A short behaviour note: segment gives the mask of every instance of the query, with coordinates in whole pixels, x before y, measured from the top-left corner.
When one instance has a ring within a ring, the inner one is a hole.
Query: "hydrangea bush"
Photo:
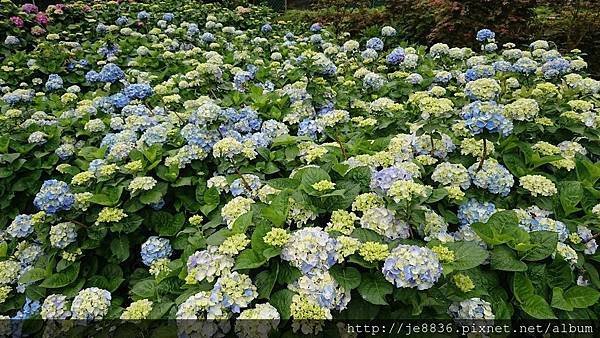
[[[393,26],[357,42],[331,33],[323,25],[308,23],[304,28],[271,19],[269,10],[259,7],[220,8],[191,1],[165,1],[158,4],[99,2],[88,5],[78,2],[48,7],[43,31],[33,35],[24,27],[40,9],[3,7],[14,15],[4,17],[0,82],[0,311],[5,318],[22,319],[215,319],[210,326],[187,321],[177,328],[181,334],[221,335],[233,331],[245,337],[261,337],[276,329],[308,334],[322,331],[321,319],[422,318],[455,319],[597,318],[600,313],[597,240],[600,221],[599,109],[600,82],[586,76],[586,63],[576,50],[563,55],[542,40],[527,46],[497,45],[492,30],[472,31],[480,50],[436,44],[427,48],[397,42]],[[269,319],[267,326],[236,319]],[[67,330],[60,323],[43,330]]]

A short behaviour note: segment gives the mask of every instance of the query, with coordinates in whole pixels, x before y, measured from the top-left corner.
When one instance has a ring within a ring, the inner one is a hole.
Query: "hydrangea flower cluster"
[[[303,274],[312,274],[322,270],[326,270],[338,261],[338,253],[339,245],[337,241],[320,228],[314,227],[306,227],[295,232],[293,237],[290,238],[283,248],[281,254],[281,258],[289,262],[294,266],[301,270]]]
[[[67,183],[53,179],[44,182],[38,193],[36,195],[33,204],[40,210],[44,211],[49,214],[54,214],[60,211],[66,210],[70,210],[75,202],[74,196],[71,192]]]
[[[159,259],[168,258],[172,253],[172,248],[170,244],[168,239],[155,236],[151,236],[142,244],[141,249],[141,255],[142,261],[145,265],[150,266],[154,262]]]
[[[437,255],[428,248],[411,245],[404,245],[400,244],[391,251],[389,256],[385,261],[383,265],[382,271],[385,278],[399,288],[416,288],[419,290],[423,290],[431,288],[437,282],[440,277],[442,272],[442,268],[438,259]]]

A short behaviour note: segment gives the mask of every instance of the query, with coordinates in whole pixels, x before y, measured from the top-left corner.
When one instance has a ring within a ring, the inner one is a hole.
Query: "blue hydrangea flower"
[[[484,41],[493,40],[495,37],[495,33],[489,29],[482,29],[477,32],[476,37],[477,41],[484,42]]]
[[[523,58],[520,58],[514,63],[512,67],[513,71],[520,73],[527,74],[531,74],[535,72],[537,70],[538,64],[537,62],[531,59],[526,57],[521,57]]]
[[[264,24],[261,28],[261,30],[263,33],[267,33],[272,31],[272,26],[268,23]]]
[[[319,123],[318,124],[316,120],[310,119],[305,119],[299,124],[298,131],[298,136],[308,136],[314,139],[316,139],[318,133],[322,132],[322,128]]]
[[[45,89],[48,91],[55,91],[59,89],[63,88],[63,79],[57,74],[50,74],[48,80],[45,84]]]
[[[420,290],[430,289],[437,281],[442,273],[442,267],[436,254],[428,248],[414,245],[399,245],[391,251],[382,268],[382,272],[386,279],[399,288],[416,288]]]
[[[141,11],[137,13],[137,16],[138,20],[147,20],[150,16],[151,15],[147,12],[145,11]]]
[[[399,47],[397,47],[389,53],[386,57],[386,62],[389,64],[393,65],[397,65],[403,62],[405,58],[405,52],[403,48]]]
[[[310,28],[310,31],[313,32],[318,32],[322,30],[322,27],[320,23],[313,23]]]
[[[172,21],[174,18],[174,14],[169,12],[165,13],[164,13],[162,18],[164,18],[162,19],[168,22]]]
[[[211,43],[215,41],[215,38],[213,34],[209,32],[206,32],[202,34],[201,39],[203,41],[206,43]]]
[[[258,176],[250,174],[244,174],[242,178],[237,179],[232,182],[229,188],[232,195],[235,196],[246,195],[244,196],[250,197],[254,196],[259,188],[260,188],[262,184],[260,179]],[[252,190],[248,192],[248,186]]]
[[[482,222],[484,223],[488,221],[490,216],[496,212],[496,208],[494,204],[489,202],[479,202],[474,199],[470,199],[470,200],[460,205],[458,209],[458,214],[457,214],[460,224],[464,226],[466,225],[470,225],[477,222]]]
[[[158,259],[164,258],[168,258],[172,253],[172,248],[170,244],[168,239],[155,236],[151,236],[142,244],[140,253],[142,258],[142,262],[147,266],[149,266]]]
[[[18,311],[16,315],[11,319],[16,320],[24,320],[30,318],[34,315],[38,313],[41,308],[41,306],[40,302],[36,300],[34,301],[27,297],[26,296],[25,303],[20,311]]]
[[[115,22],[117,26],[123,26],[128,24],[129,20],[128,18],[124,16],[121,16],[117,18]]]
[[[486,159],[481,167],[479,163],[475,163],[467,169],[468,171],[473,183],[478,187],[486,189],[492,193],[503,196],[507,196],[510,192],[511,187],[514,185],[514,179],[512,175],[503,165],[499,164],[497,160],[493,159]]]
[[[151,86],[147,84],[131,84],[124,88],[123,91],[124,94],[131,99],[144,99],[152,95],[153,94],[153,90]]]
[[[548,61],[543,64],[541,68],[543,74],[545,78],[550,78],[558,76],[567,73],[570,69],[570,62],[563,58],[557,58]]]
[[[74,195],[70,191],[68,184],[64,182],[53,179],[44,182],[40,190],[36,195],[34,199],[34,205],[40,210],[42,210],[49,214],[54,214],[62,210],[70,210],[75,201]]]
[[[492,64],[492,66],[496,72],[497,71],[504,72],[508,72],[512,70],[512,65],[511,63],[507,61],[501,60],[502,61],[497,61]]]
[[[376,51],[380,51],[383,50],[384,46],[384,43],[380,38],[374,37],[368,40],[366,44],[366,47],[372,49]]]
[[[21,215],[17,215],[6,230],[9,235],[15,238],[21,238],[25,237],[29,235],[33,232],[33,221],[31,215],[23,214],[19,214]]]
[[[128,105],[131,100],[128,96],[124,94],[119,92],[110,96],[109,98],[114,107],[118,109],[122,108]]]
[[[472,68],[468,69],[465,73],[465,80],[468,81],[473,81],[478,79],[485,78],[493,77],[495,74],[495,70],[493,66],[485,65],[477,65]],[[510,63],[509,66],[510,68]]]
[[[86,81],[90,83],[94,83],[99,82],[101,78],[99,73],[93,70],[87,72],[85,76]]]
[[[303,274],[310,275],[328,269],[335,264],[338,259],[339,244],[335,238],[330,237],[328,233],[317,227],[306,227],[296,231],[285,245],[281,253],[281,258],[301,270]]]
[[[165,202],[164,199],[161,198],[158,202],[152,203],[148,205],[154,210],[160,210],[165,206]]]
[[[372,175],[370,185],[371,189],[386,193],[393,183],[399,180],[411,180],[412,176],[409,172],[401,168],[395,167],[388,167],[375,172]]]
[[[107,63],[109,64],[104,65],[99,74],[100,80],[102,82],[108,82],[113,83],[125,78],[125,74],[122,69],[118,66],[112,63]]]
[[[502,108],[493,101],[488,102],[476,101],[464,107],[461,115],[465,122],[467,128],[475,135],[482,133],[484,130],[493,133],[499,133],[504,136],[509,135],[512,131],[513,127],[513,123],[502,114]]]
[[[199,33],[199,28],[197,24],[193,23],[191,23],[188,27],[187,31],[187,35],[191,36],[195,35]]]

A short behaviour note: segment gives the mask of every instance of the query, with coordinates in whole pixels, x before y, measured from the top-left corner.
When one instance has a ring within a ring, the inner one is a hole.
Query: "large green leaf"
[[[522,309],[528,314],[534,318],[539,319],[555,319],[556,317],[547,301],[541,296],[537,295],[533,295],[525,300],[521,305]]]
[[[493,269],[505,271],[523,271],[527,270],[527,265],[523,262],[518,259],[515,252],[506,246],[497,246],[492,250],[490,262]]]
[[[564,292],[564,298],[572,307],[577,308],[586,308],[596,304],[600,296],[600,292],[590,287],[582,286],[573,286]]]
[[[246,249],[240,253],[236,260],[235,268],[236,270],[247,269],[253,269],[262,266],[266,261],[262,254],[258,253],[252,249]]]
[[[334,265],[330,270],[330,275],[346,290],[350,290],[358,287],[361,283],[361,275],[359,271],[355,268],[351,267],[344,268],[338,265]]]
[[[387,305],[386,296],[393,292],[393,285],[386,280],[382,275],[378,273],[372,274],[365,274],[362,278],[361,282],[357,289],[360,295],[367,301],[373,304],[380,305]]]
[[[48,288],[59,288],[64,287],[72,283],[77,279],[79,272],[80,267],[80,263],[76,262],[60,272],[51,275],[44,280],[40,285],[41,287]]]
[[[506,210],[508,211],[500,211],[493,214],[486,223],[477,222],[471,225],[471,228],[487,243],[491,245],[497,245],[510,242],[517,243],[529,242],[529,234],[518,226],[519,220],[515,212]]]
[[[535,246],[525,252],[522,258],[529,261],[538,261],[546,258],[552,254],[556,250],[556,246],[558,242],[558,233],[549,231],[537,231],[533,232],[530,232],[531,243]]]
[[[453,242],[445,243],[444,245],[454,252],[455,257],[454,261],[448,263],[444,263],[444,269],[457,270],[467,270],[480,265],[487,259],[489,255],[487,251],[477,244],[473,242],[457,241],[459,242]]]
[[[568,215],[581,209],[575,207],[579,204],[583,197],[583,190],[580,182],[574,181],[568,181],[564,182],[560,182],[558,185],[560,203],[564,210],[566,215]]]

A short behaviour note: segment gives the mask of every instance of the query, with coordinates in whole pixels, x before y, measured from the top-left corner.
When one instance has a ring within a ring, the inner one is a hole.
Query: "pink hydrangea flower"
[[[13,16],[9,18],[11,19],[10,20],[13,24],[15,26],[19,28],[22,28],[24,26],[24,22],[23,19],[17,16]]]
[[[49,20],[48,21],[48,16],[44,13],[42,12],[40,12],[36,14],[35,21],[40,24],[43,25],[47,25]]]

